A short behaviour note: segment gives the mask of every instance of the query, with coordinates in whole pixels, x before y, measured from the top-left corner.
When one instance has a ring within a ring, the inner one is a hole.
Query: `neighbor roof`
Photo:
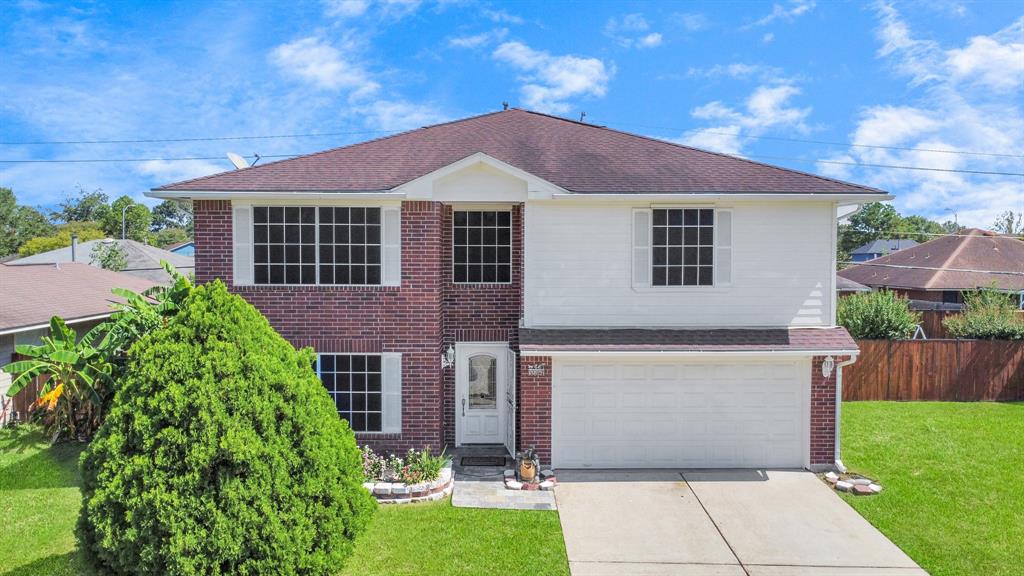
[[[110,304],[124,301],[111,293],[111,288],[120,287],[141,292],[157,284],[156,282],[79,263],[64,263],[59,265],[49,264],[27,265],[0,264],[0,319],[0,333],[12,333],[48,323],[52,316],[57,315],[71,323],[76,320],[108,315],[113,312]]]
[[[918,242],[911,239],[878,239],[863,245],[851,251],[851,254],[886,254],[918,245]]]
[[[526,350],[546,352],[567,351],[625,351],[648,352],[673,351],[705,352],[846,351],[856,350],[857,346],[844,327],[828,328],[778,329],[520,329],[520,347]]]
[[[867,292],[872,291],[870,287],[859,283],[841,276],[837,275],[836,280],[836,290],[840,292]]]
[[[312,154],[167,185],[154,191],[259,192],[376,192],[387,191],[480,152],[574,193],[712,193],[883,194],[880,190],[779,167],[529,111],[512,109],[417,129],[400,134]]]
[[[870,286],[925,290],[964,290],[994,285],[1003,290],[1024,290],[1024,243],[1015,237],[1001,236],[979,229],[967,229],[956,235],[948,235],[860,264],[853,265],[838,272],[839,276]]]
[[[159,263],[163,260],[168,262],[180,272],[184,274],[194,273],[194,258],[147,245],[133,240],[122,240],[102,239],[78,243],[74,262],[90,264],[92,250],[98,243],[117,243],[124,247],[127,263],[122,273],[131,275],[166,284],[172,280]],[[13,265],[72,262],[72,250],[69,246],[15,260],[9,263]]]

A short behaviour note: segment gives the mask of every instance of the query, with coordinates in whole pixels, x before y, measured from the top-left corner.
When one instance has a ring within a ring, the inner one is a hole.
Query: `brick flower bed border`
[[[379,482],[367,482],[362,485],[382,504],[399,504],[415,502],[440,500],[451,493],[454,483],[454,477],[450,462],[442,469],[439,478],[431,482],[412,485],[401,483]]]

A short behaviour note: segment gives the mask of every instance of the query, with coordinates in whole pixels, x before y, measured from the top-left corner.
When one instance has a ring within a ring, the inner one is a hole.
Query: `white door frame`
[[[456,354],[455,363],[453,368],[456,372],[455,377],[455,412],[456,446],[463,446],[463,400],[468,399],[468,361],[472,356],[483,353],[493,356],[497,360],[496,381],[496,405],[499,417],[498,428],[498,434],[493,443],[498,444],[504,443],[507,419],[515,416],[508,414],[505,392],[506,382],[506,375],[509,368],[507,351],[509,347],[508,342],[457,342],[455,346]]]

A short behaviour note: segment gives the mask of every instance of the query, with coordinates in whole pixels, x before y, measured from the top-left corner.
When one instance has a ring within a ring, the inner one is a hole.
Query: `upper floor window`
[[[657,286],[712,286],[714,282],[714,252],[715,248],[714,227],[714,219],[715,213],[713,209],[656,209],[652,210],[651,264],[652,268],[652,285]]]
[[[258,206],[253,208],[253,283],[258,284],[311,284],[374,285],[381,284],[381,244],[381,208],[344,207]]]
[[[458,283],[511,283],[512,216],[510,211],[455,211],[453,223],[453,282]]]

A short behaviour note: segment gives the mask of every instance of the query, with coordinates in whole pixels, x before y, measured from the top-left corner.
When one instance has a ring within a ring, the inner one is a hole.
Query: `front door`
[[[456,378],[457,444],[504,444],[506,433],[506,380],[508,369],[507,344],[461,343],[457,345]]]

